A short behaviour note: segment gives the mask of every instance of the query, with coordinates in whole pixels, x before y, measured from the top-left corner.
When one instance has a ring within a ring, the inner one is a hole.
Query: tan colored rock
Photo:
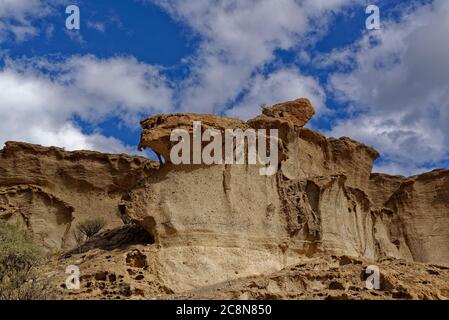
[[[305,127],[295,131],[289,131],[286,140],[286,161],[282,163],[282,169],[285,176],[290,179],[301,179],[317,177],[336,174],[344,174],[347,178],[348,184],[354,187],[365,189],[371,174],[373,165],[373,161],[379,157],[379,153],[370,147],[346,137],[337,139],[333,138],[328,138]]]
[[[298,99],[296,100],[282,103],[267,107],[262,110],[262,114],[253,119],[248,121],[248,123],[251,127],[261,129],[267,129],[280,128],[284,125],[294,128],[301,128],[312,118],[315,113],[315,111],[308,99]]]
[[[171,294],[164,297],[164,299],[193,299],[197,300],[208,299],[224,300],[229,299],[237,299],[242,296],[250,300],[280,299],[285,300],[407,300],[449,300],[448,286],[449,280],[449,267],[417,263],[410,263],[402,260],[388,259],[376,263],[380,272],[380,286],[379,290],[366,288],[366,267],[372,264],[372,261],[344,256],[317,255],[311,258],[305,257],[300,263],[271,274],[258,275],[251,277],[239,279],[177,294]]]
[[[8,220],[21,224],[33,235],[35,240],[46,248],[63,248],[69,245],[71,237],[70,230],[73,219],[74,208],[63,200],[40,187],[32,185],[16,185],[11,187],[0,187],[0,202],[2,206],[10,208],[9,214],[0,215],[0,219]]]
[[[393,176],[385,174],[373,173],[370,177],[368,186],[367,191],[370,197],[373,202],[374,206],[381,208],[385,206],[386,203],[394,193],[398,190],[402,183],[408,179],[402,176]]]
[[[408,248],[415,261],[438,263],[449,263],[449,170],[436,170],[431,172],[409,178],[407,181],[403,182],[387,202],[386,205],[394,214],[394,218],[390,227],[390,233],[397,238],[395,242],[396,246]]]
[[[132,245],[111,250],[95,249],[70,256],[64,259],[54,259],[39,271],[44,276],[51,275],[50,279],[55,287],[64,287],[66,278],[65,265],[77,264],[83,271],[80,290],[63,290],[61,299],[125,299],[140,300],[144,299],[197,300],[214,299],[225,300],[262,300],[271,299],[302,300],[306,299],[321,300],[343,299],[350,300],[418,300],[449,300],[449,267],[407,261],[396,259],[384,259],[375,263],[380,269],[380,286],[379,290],[366,288],[366,268],[374,261],[346,256],[337,256],[317,254],[311,257],[302,256],[300,263],[294,264],[275,272],[254,275],[249,277],[240,277],[229,281],[207,284],[198,288],[181,292],[173,292],[157,275],[157,247],[145,245]],[[141,263],[134,263],[136,257]]]
[[[275,176],[268,177],[259,175],[257,166],[178,166],[166,165],[142,185],[132,190],[123,203],[123,211],[135,222],[147,229],[154,237],[158,250],[155,256],[159,280],[163,282],[172,290],[177,292],[237,277],[278,270],[295,261],[294,255],[291,250],[283,251],[284,242],[289,240],[284,216],[280,212],[280,203]],[[298,245],[301,250],[302,244],[291,243],[292,250]]]
[[[332,138],[328,140],[330,142],[332,158],[330,162],[333,164],[333,170],[344,173],[348,177],[348,181],[350,185],[363,189],[366,189],[367,182],[370,177],[374,161],[381,155],[376,150],[359,142],[353,140],[347,137],[343,137],[338,139]]]
[[[192,138],[193,124],[194,121],[201,121],[202,131],[209,129],[217,129],[223,132],[228,129],[240,128],[244,130],[248,127],[244,121],[212,115],[192,114],[173,114],[171,115],[156,115],[146,119],[141,122],[141,126],[143,129],[141,136],[141,140],[139,145],[139,149],[150,148],[158,154],[163,156],[166,162],[170,162],[170,150],[177,142],[170,142],[170,136],[173,130],[178,129],[183,129],[189,132]]]
[[[60,148],[48,148],[36,145],[16,142],[7,142],[5,148],[0,151],[0,218],[9,220],[22,221],[41,243],[47,248],[67,248],[74,245],[73,232],[72,226],[83,220],[101,217],[106,218],[108,228],[113,228],[123,224],[118,207],[123,192],[127,191],[156,167],[156,163],[144,158],[121,155],[103,154],[98,152],[86,151],[67,152]]]
[[[300,99],[265,109],[264,114],[248,122],[249,127],[280,129],[282,160],[280,170],[275,177],[259,177],[256,166],[217,165],[213,166],[168,165],[131,191],[122,204],[122,210],[130,219],[146,228],[154,237],[159,249],[156,258],[160,280],[175,292],[206,286],[213,278],[215,282],[277,270],[301,260],[299,253],[309,256],[324,253],[362,257],[374,261],[386,258],[392,258],[433,262],[436,257],[422,258],[408,246],[400,245],[409,235],[395,232],[394,227],[401,228],[400,213],[381,202],[393,194],[401,180],[385,176],[381,179],[371,175],[374,160],[379,157],[378,152],[372,148],[348,138],[329,138],[303,127],[315,112],[308,101]],[[141,146],[147,147],[157,142],[157,152],[168,154],[172,145],[166,142],[171,131],[178,126],[189,129],[192,120],[210,119],[208,115],[174,115],[153,117],[144,127]],[[244,127],[243,123],[216,117],[216,123],[208,123],[208,127],[217,128]],[[444,228],[438,231],[437,244],[441,250],[449,251],[447,246],[441,244],[449,232]],[[443,253],[438,263],[449,262]],[[386,195],[380,194],[384,183]],[[153,133],[160,133],[164,138],[155,137]],[[431,215],[429,221],[440,217]],[[182,262],[174,264],[173,257]],[[433,236],[426,228],[429,239]]]
[[[24,223],[40,242],[47,247],[71,247],[70,231],[74,223],[88,217],[105,216],[111,229],[65,255],[67,264],[80,263],[87,271],[79,297],[172,298],[292,298],[367,299],[374,298],[443,299],[448,297],[447,266],[449,262],[449,170],[440,170],[409,178],[372,173],[373,162],[379,155],[373,148],[348,138],[328,138],[304,126],[313,115],[314,111],[308,100],[301,99],[265,108],[262,115],[248,122],[211,115],[188,114],[158,115],[142,121],[141,148],[151,148],[165,158],[166,164],[157,170],[153,162],[143,158],[87,152],[74,152],[10,142],[0,153],[0,218]],[[275,176],[260,176],[259,165],[173,165],[169,160],[171,131],[184,128],[192,134],[192,121],[202,121],[202,129],[279,129],[281,164]],[[384,285],[381,293],[363,291],[363,280],[360,275],[369,263],[381,266]],[[123,226],[122,221],[132,222],[136,225]]]

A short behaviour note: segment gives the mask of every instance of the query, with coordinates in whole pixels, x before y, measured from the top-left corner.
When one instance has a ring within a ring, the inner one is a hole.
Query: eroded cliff
[[[126,155],[116,155],[87,151],[68,152],[60,148],[50,148],[18,142],[7,142],[5,148],[0,151],[0,218],[16,221],[24,225],[44,247],[57,249],[74,247],[75,243],[71,226],[82,220],[103,217],[107,220],[107,228],[117,227],[123,224],[118,207],[123,193],[128,191],[141,179],[150,173],[152,169],[158,167],[157,163],[141,157],[133,157]]]
[[[348,138],[329,138],[303,127],[315,112],[307,99],[302,99],[266,108],[261,115],[247,122],[247,126],[258,129],[275,128],[279,130],[281,161],[279,170],[274,177],[258,176],[257,166],[243,165],[166,165],[131,191],[122,204],[124,212],[134,221],[143,226],[154,236],[159,246],[157,260],[160,267],[159,275],[175,292],[206,285],[213,279],[217,282],[239,277],[276,271],[301,260],[303,255],[311,256],[321,252],[365,258],[375,261],[385,258],[395,258],[413,261],[448,263],[449,244],[448,171],[406,178],[372,174],[373,161],[379,157],[378,151]],[[191,126],[192,121],[204,121],[211,127],[221,130],[246,126],[240,122],[220,120],[213,126],[208,115],[177,114],[168,117],[158,116],[144,120],[141,147],[153,147],[159,144],[166,145],[163,156],[168,156],[167,123],[174,129],[177,122],[182,126]]]
[[[93,265],[85,256],[96,259],[97,254],[84,253],[99,250],[124,271],[122,277],[134,283],[141,280],[150,283],[147,292],[139,286],[138,294],[146,297],[162,293],[176,294],[243,277],[271,274],[317,256],[347,256],[380,263],[386,259],[437,264],[449,264],[449,170],[440,170],[413,177],[392,176],[372,173],[373,161],[379,157],[377,150],[348,138],[328,138],[303,126],[315,115],[309,100],[299,99],[264,109],[261,115],[247,122],[212,115],[190,114],[157,115],[143,121],[140,148],[150,148],[162,156],[166,162],[159,168],[157,163],[143,158],[123,155],[106,155],[89,151],[67,152],[58,148],[50,148],[11,142],[0,152],[0,218],[23,222],[38,241],[48,248],[73,248],[72,224],[87,217],[106,217],[110,231],[66,255],[69,260],[74,254],[83,265]],[[204,129],[215,129],[222,133],[227,129],[279,129],[279,168],[274,176],[259,175],[260,165],[215,164],[211,165],[175,165],[170,162],[170,151],[174,144],[170,139],[171,130],[182,128],[191,133],[192,121],[201,121]],[[142,226],[149,236],[144,247],[138,246],[132,249],[136,239],[145,239],[133,225]],[[112,249],[125,250],[113,255],[107,253]],[[139,233],[138,237],[128,236],[133,232]],[[138,258],[138,268],[132,261]]]

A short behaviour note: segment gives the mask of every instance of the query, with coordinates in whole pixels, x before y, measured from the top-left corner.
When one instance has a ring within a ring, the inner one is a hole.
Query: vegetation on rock
[[[84,220],[77,224],[75,232],[75,238],[78,244],[81,244],[88,240],[100,232],[106,225],[106,221],[104,218],[100,217],[101,218],[89,219]]]
[[[11,224],[0,220],[0,300],[41,300],[51,298],[52,292],[47,283],[38,280],[35,268],[39,266],[44,260],[44,254],[28,235],[20,226]]]

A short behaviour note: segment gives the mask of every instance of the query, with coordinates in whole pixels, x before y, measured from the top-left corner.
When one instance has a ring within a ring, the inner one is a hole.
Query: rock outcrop
[[[244,129],[249,128],[247,124],[241,120],[228,118],[212,115],[190,114],[173,114],[169,115],[156,115],[142,121],[141,124],[143,130],[141,136],[141,140],[139,145],[139,149],[150,148],[158,154],[164,157],[164,160],[170,162],[170,149],[177,143],[170,141],[170,137],[173,130],[180,129],[186,130],[193,138],[193,121],[201,121],[201,130],[214,129],[222,131],[229,128],[239,128]]]
[[[409,178],[400,185],[384,205],[391,211],[386,213],[390,218],[392,222],[389,229],[390,237],[399,250],[410,251],[411,258],[416,261],[449,264],[449,205],[448,201],[449,197],[449,171],[445,170],[436,170],[431,172]]]
[[[113,228],[123,225],[118,206],[123,193],[128,191],[142,178],[150,174],[151,170],[157,167],[157,163],[142,157],[133,157],[126,155],[103,154],[98,152],[86,151],[67,152],[62,149],[53,147],[49,148],[18,142],[7,142],[5,148],[0,151],[0,218],[15,221],[23,224],[45,248],[52,249],[70,248],[75,244],[73,234],[73,226],[82,220],[103,217],[107,220],[107,228]]]
[[[0,153],[0,218],[23,222],[41,243],[50,248],[70,248],[74,245],[71,233],[73,223],[88,217],[105,217],[111,230],[67,255],[66,259],[77,259],[87,266],[100,265],[85,258],[103,257],[125,273],[120,276],[134,285],[121,288],[115,272],[97,270],[85,279],[92,286],[83,293],[93,292],[94,281],[109,281],[129,296],[153,297],[163,294],[182,297],[186,293],[238,278],[251,277],[257,285],[263,275],[272,275],[271,289],[284,292],[292,279],[298,278],[290,268],[315,257],[345,256],[346,261],[369,261],[380,265],[386,261],[394,261],[384,266],[391,272],[390,285],[398,263],[449,264],[449,170],[439,170],[413,177],[392,176],[372,173],[373,163],[380,155],[375,149],[348,138],[329,138],[304,127],[314,114],[314,109],[305,98],[263,109],[263,114],[247,122],[212,115],[190,114],[156,115],[141,122],[143,130],[139,148],[150,148],[165,159],[161,168],[154,162],[143,158],[83,151],[73,152],[19,143],[8,143]],[[201,121],[203,130],[215,129],[222,133],[227,129],[279,129],[279,169],[274,176],[259,175],[259,165],[201,164],[174,164],[170,162],[170,151],[175,143],[169,140],[173,129],[185,129],[192,135],[192,121]],[[437,295],[423,289],[408,290],[410,297],[433,298],[446,296],[445,281]],[[232,287],[247,297],[254,298],[256,294],[247,288],[253,284],[233,281]],[[323,290],[350,290],[325,280]],[[360,279],[360,268],[347,267],[357,273],[351,280]],[[144,245],[136,243],[145,239],[139,226],[149,234]],[[397,295],[401,295],[400,285],[392,285]],[[302,287],[310,289],[314,282],[304,282]],[[147,290],[134,281],[148,282]],[[121,243],[119,247],[113,245],[115,240]]]
[[[253,128],[268,129],[278,129],[284,126],[292,128],[302,128],[312,118],[315,113],[315,111],[308,99],[298,99],[298,100],[277,104],[270,107],[263,107],[262,114],[248,121],[248,125]]]
[[[144,180],[127,195],[122,204],[123,212],[153,235],[159,247],[157,257],[160,279],[175,292],[205,286],[213,279],[217,282],[239,277],[276,271],[300,261],[303,255],[311,256],[322,252],[366,258],[375,261],[385,258],[395,258],[413,261],[449,263],[448,198],[443,198],[449,189],[445,183],[449,173],[445,171],[437,175],[413,177],[412,181],[426,181],[433,186],[427,192],[419,183],[415,186],[422,195],[412,195],[406,178],[371,175],[373,161],[380,156],[376,150],[346,137],[329,139],[303,126],[315,114],[308,100],[301,99],[264,109],[263,114],[247,122],[247,127],[278,129],[281,142],[282,163],[277,174],[271,177],[258,176],[257,166],[243,165],[173,165],[169,163],[160,170]],[[178,114],[167,116],[155,116],[143,121],[141,148],[158,146],[158,152],[168,156],[171,144],[167,143],[167,121],[170,129],[181,127],[191,128],[193,120],[205,122],[209,128],[220,129],[245,128],[245,123],[214,116],[215,123],[211,123],[209,115]]]
[[[379,289],[366,289],[367,269],[373,262],[365,259],[346,256],[336,256],[328,254],[317,254],[311,257],[303,256],[300,263],[293,264],[281,270],[271,273],[257,274],[247,277],[237,277],[232,280],[221,282],[211,281],[207,285],[175,293],[158,275],[158,261],[154,251],[159,250],[153,245],[128,245],[118,251],[117,246],[105,247],[101,245],[86,252],[75,254],[63,260],[55,259],[46,265],[41,271],[43,277],[50,277],[59,288],[64,287],[66,278],[65,267],[69,265],[78,265],[82,271],[80,290],[67,290],[67,295],[61,296],[65,299],[180,299],[184,300],[223,299],[247,300],[258,299],[289,299],[293,300],[304,299],[358,299],[401,299],[449,299],[449,267],[394,259],[384,259],[375,263],[380,271]],[[101,237],[95,241],[102,241]],[[123,231],[123,226],[118,233]]]

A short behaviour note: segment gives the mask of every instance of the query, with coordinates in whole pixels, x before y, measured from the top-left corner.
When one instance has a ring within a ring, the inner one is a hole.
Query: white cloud
[[[88,21],[87,24],[88,27],[102,33],[106,31],[106,25],[104,23],[96,21]]]
[[[432,171],[433,170],[438,168],[434,166],[416,166],[415,164],[411,163],[398,162],[391,160],[374,165],[373,172],[379,172],[388,174],[393,175],[399,175],[407,177],[413,176]]]
[[[449,42],[445,40],[449,31],[449,2],[444,0],[436,0],[433,4],[419,7],[409,11],[399,22],[384,23],[384,28],[373,33],[369,32],[356,44],[342,51],[338,51],[326,57],[325,62],[349,63],[356,66],[351,72],[339,72],[330,77],[330,87],[339,99],[350,103],[350,114],[354,114],[350,119],[338,121],[330,134],[337,135],[348,135],[374,146],[384,154],[386,158],[397,163],[412,172],[430,163],[436,163],[446,160],[449,152],[449,59]]]
[[[0,72],[0,91],[2,95],[0,102],[0,116],[2,123],[0,130],[0,143],[10,140],[24,141],[46,145],[56,145],[72,149],[93,149],[112,152],[129,151],[129,147],[124,146],[116,139],[105,137],[98,133],[85,134],[71,120],[75,114],[92,124],[114,115],[127,120],[135,126],[144,114],[149,114],[160,111],[170,112],[171,91],[166,80],[162,77],[156,67],[139,63],[135,59],[127,57],[119,57],[101,60],[91,56],[76,56],[59,63],[51,63],[46,60],[32,60],[6,61],[6,65]]]
[[[262,85],[261,80],[273,81],[274,76],[263,76],[265,65],[274,61],[276,49],[286,50],[294,48],[301,43],[305,45],[311,41],[310,33],[324,33],[331,14],[340,10],[346,5],[360,2],[356,0],[335,0],[319,1],[313,0],[299,1],[291,0],[209,1],[203,0],[193,1],[175,0],[165,1],[153,0],[166,10],[176,19],[186,24],[201,36],[201,43],[196,55],[187,61],[191,64],[191,77],[181,85],[179,104],[183,110],[202,112],[216,112],[234,101],[241,93],[258,91],[252,85],[269,87],[270,83]],[[284,100],[292,94],[287,90],[278,90],[270,97],[265,96],[265,100],[270,101],[277,99]],[[292,68],[298,78],[302,77],[301,73]],[[289,88],[293,87],[288,83],[282,83]],[[299,89],[296,98],[303,94]],[[313,97],[309,97],[318,101],[321,97]],[[248,97],[248,104],[253,101]],[[239,105],[239,109],[244,107]]]
[[[375,167],[375,170],[388,173],[407,175],[411,175],[420,172],[429,171],[428,163],[444,159],[447,152],[444,133],[438,130],[429,130],[432,126],[432,122],[428,119],[424,117],[410,124],[402,115],[390,113],[387,115],[377,115],[369,114],[338,122],[332,129],[331,134],[335,136],[349,136],[372,146],[381,151],[384,157],[382,163]]]
[[[324,26],[330,13],[355,0],[307,1],[282,0],[278,1],[218,1],[214,2],[202,1],[171,1],[157,2],[173,16],[187,24],[201,36],[201,42],[196,54],[189,58],[191,76],[178,85],[178,94],[174,97],[172,87],[156,67],[140,63],[133,58],[113,58],[104,60],[91,56],[76,56],[60,62],[37,59],[14,61],[7,61],[6,67],[0,71],[0,90],[5,93],[0,105],[0,113],[7,121],[8,125],[0,129],[2,140],[14,139],[46,144],[55,144],[70,148],[103,148],[115,146],[116,142],[104,143],[100,135],[85,136],[70,120],[75,114],[93,124],[112,115],[118,115],[128,123],[135,125],[143,114],[174,111],[173,105],[182,111],[211,112],[221,111],[241,93],[248,93],[232,113],[247,118],[260,103],[271,103],[303,96],[311,98],[317,108],[324,111],[324,93],[315,79],[303,76],[299,71],[280,66],[270,73],[265,74],[264,65],[273,62],[275,49],[292,49],[318,22]],[[3,32],[13,33],[18,39],[30,36],[37,32],[31,21],[51,13],[50,0],[5,0],[0,5],[0,15],[3,25]],[[19,125],[23,119],[34,119],[26,126]],[[13,29],[14,25],[24,27],[22,31]]]
[[[135,125],[143,114],[178,111],[201,112],[218,112],[233,106],[225,112],[231,116],[250,118],[259,112],[259,105],[297,98],[302,96],[310,98],[320,114],[326,111],[325,102],[326,96],[317,79],[305,75],[295,67],[283,65],[276,60],[275,51],[295,49],[308,59],[311,45],[325,33],[333,14],[352,4],[366,2],[359,0],[225,0],[210,1],[202,0],[152,0],[199,35],[200,43],[194,55],[186,59],[191,76],[177,84],[176,93],[159,68],[139,62],[130,56],[101,59],[91,56],[76,56],[57,63],[39,59],[11,61],[0,71],[0,116],[6,124],[0,128],[0,136],[3,141],[11,139],[64,146],[70,149],[87,148],[111,151],[128,150],[119,141],[105,137],[98,133],[86,135],[71,120],[74,115],[78,115],[88,122],[94,124],[112,115],[119,115],[126,123]],[[379,170],[395,170],[400,168],[402,173],[413,173],[436,162],[446,159],[448,153],[449,135],[449,42],[445,41],[449,30],[449,2],[442,0],[435,0],[434,4],[412,10],[399,22],[383,22],[383,30],[368,33],[357,43],[343,50],[338,50],[310,61],[325,68],[335,65],[345,71],[349,67],[356,67],[350,72],[340,71],[329,78],[329,89],[336,97],[350,104],[350,119],[337,121],[331,135],[349,135],[375,147],[385,154],[386,161],[375,167]],[[18,39],[25,39],[37,32],[31,21],[51,13],[50,0],[1,0],[0,5],[0,38],[12,35]],[[24,119],[32,119],[24,125]]]
[[[33,20],[41,18],[49,14],[52,10],[51,1],[43,0],[0,0],[0,43],[6,37],[10,35],[14,36],[17,40],[22,41],[36,34],[37,30],[32,24]],[[53,4],[61,2],[58,0],[53,2]]]
[[[104,115],[109,115],[114,112],[118,113],[127,120],[137,123],[141,119],[137,118],[141,113],[166,113],[172,111],[172,90],[169,86],[168,81],[162,76],[158,67],[138,62],[134,57],[119,57],[102,60],[91,56],[73,57],[62,65],[65,73],[60,79],[67,83],[71,83],[75,89],[76,94],[85,100],[86,107],[78,113],[92,119]]]
[[[301,75],[290,69],[281,69],[267,76],[261,75],[255,76],[251,81],[250,86],[250,90],[246,95],[243,101],[227,112],[228,116],[242,118],[246,120],[260,114],[260,105],[264,104],[269,105],[283,101],[293,100],[299,97],[310,97],[313,105],[318,109],[323,110],[325,97],[324,91],[316,80],[311,77],[306,77]]]

